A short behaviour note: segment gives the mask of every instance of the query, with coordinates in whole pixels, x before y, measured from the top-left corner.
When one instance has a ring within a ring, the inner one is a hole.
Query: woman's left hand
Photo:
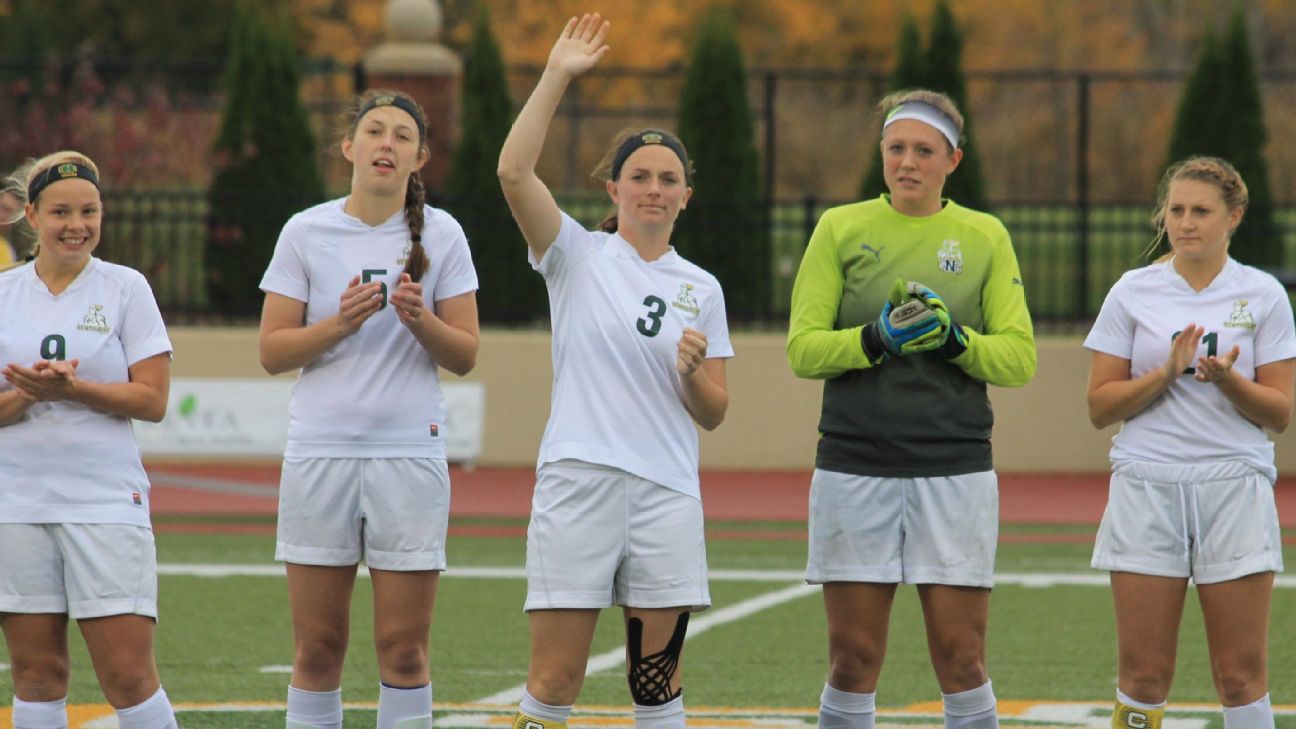
[[[1201,382],[1219,383],[1230,375],[1232,366],[1240,353],[1240,346],[1235,345],[1229,352],[1222,356],[1214,356],[1200,357],[1196,368],[1195,379]]]
[[[407,326],[411,326],[421,318],[427,311],[424,301],[421,283],[413,282],[408,273],[402,273],[395,291],[390,295],[390,303],[395,309],[400,321]]]
[[[22,397],[35,402],[47,402],[71,399],[77,384],[76,369],[80,360],[73,359],[69,361],[52,361],[44,360],[37,362],[30,368],[12,364],[3,370],[4,379],[14,386]]]
[[[700,368],[705,358],[707,347],[706,335],[699,331],[685,327],[677,346],[676,370],[682,376],[687,376]]]

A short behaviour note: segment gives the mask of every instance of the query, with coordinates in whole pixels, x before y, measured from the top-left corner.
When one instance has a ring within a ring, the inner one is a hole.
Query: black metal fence
[[[1152,238],[1146,206],[1098,205],[1084,211],[1073,205],[1005,204],[995,210],[1011,232],[1027,288],[1028,300],[1036,322],[1056,328],[1084,326],[1096,313],[1107,290],[1124,271],[1143,264],[1142,253]],[[108,192],[105,197],[107,214],[99,256],[141,270],[150,279],[162,309],[173,319],[209,319],[210,303],[204,279],[207,201],[202,191],[156,193]],[[763,305],[728,311],[734,325],[777,328],[786,321],[792,284],[802,252],[822,211],[841,202],[808,197],[775,201],[768,210],[773,251],[770,275],[772,295]],[[572,215],[591,227],[608,211],[609,204],[604,196],[590,193],[562,195],[560,203]],[[1290,260],[1296,260],[1296,208],[1285,208],[1276,216]],[[522,250],[501,265],[527,266]],[[479,296],[509,296],[509,292],[481,291]],[[259,301],[260,292],[248,291],[249,298]]]

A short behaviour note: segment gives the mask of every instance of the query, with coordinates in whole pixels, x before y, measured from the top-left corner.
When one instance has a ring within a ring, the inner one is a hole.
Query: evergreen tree
[[[307,113],[299,98],[299,73],[292,26],[281,16],[269,15],[253,0],[239,1],[231,31],[231,53],[225,81],[226,93],[224,116],[215,149],[217,171],[208,194],[210,211],[206,266],[210,299],[215,310],[230,315],[256,315],[263,299],[257,286],[272,254],[280,229],[292,214],[323,199],[323,185],[316,163],[316,148]]]
[[[965,79],[961,63],[963,39],[947,0],[938,0],[935,7],[925,65],[926,88],[947,94],[964,116],[963,138],[963,158],[957,169],[946,181],[943,196],[953,200],[961,205],[984,211],[988,207],[979,157],[975,147]]]
[[[745,68],[733,21],[725,11],[715,8],[706,13],[690,54],[680,104],[679,135],[691,155],[695,169],[695,195],[680,216],[674,241],[685,257],[714,274],[724,289],[728,312],[740,319],[762,319],[771,313],[771,261],[768,205],[761,192],[759,162],[754,142],[754,125],[747,95]]]
[[[492,31],[489,12],[483,7],[477,18],[469,47],[462,87],[461,139],[455,149],[445,193],[445,206],[462,225],[473,248],[481,295],[478,302],[482,320],[493,323],[520,323],[544,318],[547,312],[547,296],[543,281],[525,261],[525,242],[511,216],[496,173],[500,151],[511,126],[513,114],[501,52]]]
[[[1208,32],[1197,62],[1186,83],[1175,121],[1170,150],[1170,163],[1195,155],[1220,156],[1233,164],[1247,184],[1250,202],[1245,218],[1231,241],[1230,254],[1244,263],[1265,268],[1280,268],[1285,261],[1282,240],[1275,223],[1273,201],[1264,149],[1267,136],[1258,78],[1246,28],[1243,8],[1239,4],[1235,9],[1222,45]]]
[[[913,16],[906,13],[901,26],[897,51],[897,61],[888,78],[887,87],[888,93],[900,90],[922,87],[927,77],[919,27]],[[874,143],[871,148],[870,163],[862,182],[859,197],[863,200],[873,199],[887,191],[880,154],[880,144]]]

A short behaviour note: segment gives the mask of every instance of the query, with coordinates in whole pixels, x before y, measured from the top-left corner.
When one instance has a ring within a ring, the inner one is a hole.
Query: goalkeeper
[[[891,605],[899,583],[915,584],[924,611],[930,657],[943,698],[946,729],[992,729],[998,725],[995,699],[985,664],[985,637],[998,527],[998,495],[990,444],[992,416],[985,385],[1024,386],[1036,371],[1036,352],[1019,269],[1007,231],[999,220],[942,198],[943,183],[961,161],[962,116],[947,96],[917,89],[883,99],[881,156],[888,195],[828,210],[819,221],[802,260],[793,290],[787,354],[797,376],[825,380],[816,465],[811,483],[807,582],[822,584],[829,632],[829,671],[820,704],[819,726],[828,729],[870,729],[874,724],[875,691],[883,664]]]

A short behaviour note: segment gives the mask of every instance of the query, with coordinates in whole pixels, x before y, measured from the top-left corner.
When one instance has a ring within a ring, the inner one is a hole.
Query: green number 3
[[[1218,341],[1218,333],[1214,332],[1206,333],[1201,340],[1207,344],[1207,357],[1213,357],[1217,355]],[[1191,366],[1185,369],[1182,374],[1192,375],[1196,373],[1196,368]],[[1177,331],[1171,335],[1172,342],[1183,332]]]
[[[643,335],[649,337],[655,336],[660,332],[662,324],[662,318],[666,313],[667,305],[661,298],[649,294],[642,303],[650,308],[645,318],[637,319],[637,329]]]

